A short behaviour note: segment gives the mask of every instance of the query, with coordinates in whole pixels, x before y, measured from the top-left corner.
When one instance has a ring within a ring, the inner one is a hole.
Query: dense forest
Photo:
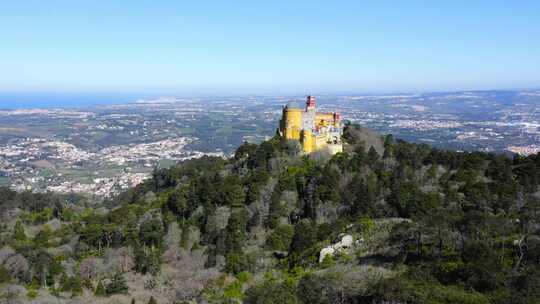
[[[207,157],[185,161],[169,169],[156,170],[151,179],[105,203],[94,204],[81,197],[51,194],[17,193],[0,187],[1,232],[0,237],[0,302],[15,303],[357,303],[540,303],[540,155],[513,158],[489,153],[446,151],[394,139],[391,135],[380,137],[357,125],[347,125],[344,132],[345,152],[330,156],[322,152],[306,156],[301,154],[298,143],[276,137],[259,145],[244,143],[230,159]]]

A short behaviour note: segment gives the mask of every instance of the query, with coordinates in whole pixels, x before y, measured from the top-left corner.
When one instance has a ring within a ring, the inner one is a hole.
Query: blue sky
[[[176,1],[14,1],[0,0],[0,92],[146,92],[170,94],[218,94],[334,92],[359,92],[523,88],[540,88],[540,1],[432,1]]]

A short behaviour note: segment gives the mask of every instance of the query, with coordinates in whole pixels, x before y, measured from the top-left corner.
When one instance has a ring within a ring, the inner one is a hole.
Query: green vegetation
[[[151,179],[100,206],[83,206],[84,202],[52,194],[16,193],[0,187],[1,210],[4,214],[17,208],[18,216],[7,219],[1,229],[0,281],[26,285],[30,297],[40,288],[53,293],[55,286],[74,297],[81,296],[85,289],[99,297],[159,288],[170,302],[183,302],[195,299],[214,303],[538,303],[540,278],[540,156],[508,158],[502,155],[445,151],[392,139],[367,137],[358,126],[350,125],[345,129],[346,151],[331,157],[320,154],[309,156],[298,155],[298,147],[277,137],[257,145],[246,143],[238,148],[234,157],[227,160],[211,157],[189,160],[167,169],[156,169]],[[354,242],[319,261],[321,249],[340,241],[344,234],[353,237]],[[132,287],[138,281],[143,287]]]
[[[126,283],[125,279],[122,274],[118,273],[112,277],[111,282],[107,285],[106,290],[106,294],[110,295],[112,294],[123,293],[127,293],[128,291],[128,287]]]

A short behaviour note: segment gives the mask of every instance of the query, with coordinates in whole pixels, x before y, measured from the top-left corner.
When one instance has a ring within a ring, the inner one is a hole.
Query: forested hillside
[[[322,153],[300,156],[298,143],[274,138],[259,145],[243,144],[230,159],[206,157],[183,162],[172,168],[155,171],[152,179],[99,206],[78,197],[47,194],[17,193],[1,188],[0,302],[15,303],[344,303],[540,303],[540,156],[508,158],[502,155],[445,151],[375,135],[357,125],[348,125],[344,132],[345,152],[331,157]]]

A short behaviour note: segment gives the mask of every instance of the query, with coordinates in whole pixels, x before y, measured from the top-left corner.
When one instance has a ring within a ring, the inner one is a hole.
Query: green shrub
[[[288,251],[294,234],[294,227],[290,225],[281,225],[274,229],[268,238],[266,244],[269,249],[280,251]]]
[[[381,300],[393,302],[392,301],[411,303],[442,304],[488,304],[490,300],[484,295],[474,291],[467,291],[462,287],[451,285],[443,285],[435,281],[425,281],[415,280],[404,277],[400,277],[382,281],[377,287],[375,292]]]
[[[287,285],[283,283],[279,283],[274,281],[267,281],[262,284],[257,286],[252,287],[246,291],[244,303],[247,304],[272,304],[276,303],[285,304],[295,304],[300,303],[297,297],[294,289]]]
[[[363,235],[368,236],[370,235],[375,227],[375,223],[374,220],[368,217],[362,217],[359,221],[360,228]]]
[[[11,281],[11,276],[8,270],[6,270],[4,266],[0,265],[0,284],[3,283],[7,283]]]
[[[335,265],[336,262],[335,261],[334,257],[331,255],[326,255],[322,262],[321,264],[320,262],[320,267],[323,268],[328,268]]]
[[[236,274],[247,271],[250,271],[254,263],[253,257],[242,253],[229,253],[226,257],[226,264],[225,268],[227,272],[231,273]]]
[[[224,293],[224,297],[230,299],[242,299],[243,294],[242,293],[242,287],[243,283],[238,280],[234,282],[225,287]]]
[[[243,271],[236,275],[236,278],[242,283],[246,283],[252,276],[249,272]]]
[[[29,291],[28,289],[27,296],[31,299],[35,299],[38,295],[38,291],[34,289],[30,289]]]

